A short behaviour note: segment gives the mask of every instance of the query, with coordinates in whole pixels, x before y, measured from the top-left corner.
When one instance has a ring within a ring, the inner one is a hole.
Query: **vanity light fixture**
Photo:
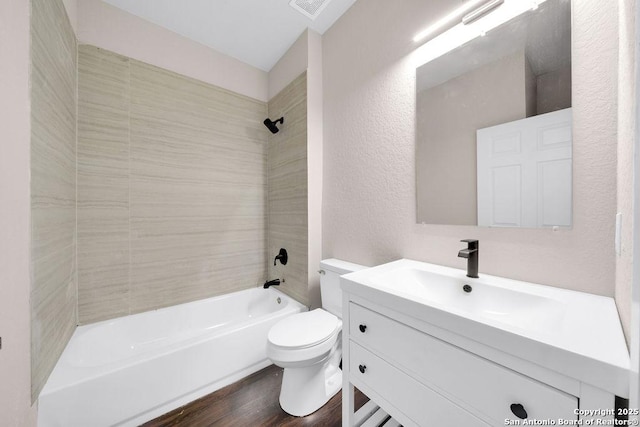
[[[462,17],[462,23],[467,25],[479,19],[483,16],[492,11],[496,8],[504,3],[504,0],[492,0],[487,3],[483,5]]]
[[[486,2],[486,0],[472,0],[462,5],[433,24],[424,30],[414,36],[413,41],[417,43],[424,40],[429,36],[435,34],[439,30],[444,28],[448,24],[453,22],[458,19],[467,12],[474,7],[483,2]]]
[[[413,53],[412,63],[416,68],[435,59],[460,46],[478,37],[483,36],[491,30],[528,11],[537,9],[540,4],[547,0],[492,0],[488,2],[484,1],[483,5],[464,15],[460,23],[436,36],[421,46]],[[431,27],[415,37],[414,41],[421,40],[446,25],[439,21]],[[459,16],[463,13],[461,7],[446,17],[451,19],[455,19],[454,12]],[[465,12],[471,7],[482,2],[475,2],[465,3]]]

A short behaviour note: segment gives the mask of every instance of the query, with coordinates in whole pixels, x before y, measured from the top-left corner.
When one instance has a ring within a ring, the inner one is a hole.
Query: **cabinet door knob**
[[[359,371],[364,374],[366,370],[366,366],[361,364],[360,366],[359,364]]]
[[[510,408],[513,414],[517,417],[521,419],[525,419],[529,416],[528,415],[526,411],[523,406],[524,405],[514,403],[510,405]]]
[[[363,333],[366,331],[367,327],[366,325],[362,324],[360,324],[359,327],[360,332]]]

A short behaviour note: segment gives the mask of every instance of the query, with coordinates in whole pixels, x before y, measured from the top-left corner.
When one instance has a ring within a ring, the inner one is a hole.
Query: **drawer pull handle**
[[[510,405],[510,408],[513,414],[517,417],[521,419],[525,419],[529,416],[528,415],[526,411],[523,406],[523,405],[514,403]]]
[[[361,364],[360,366],[359,364],[359,371],[364,374],[366,370],[366,366]]]
[[[366,325],[362,324],[360,324],[359,327],[360,332],[363,333],[366,331],[367,327]]]

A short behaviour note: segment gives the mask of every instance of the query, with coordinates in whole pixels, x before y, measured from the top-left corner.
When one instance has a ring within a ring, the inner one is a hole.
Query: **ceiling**
[[[269,71],[307,27],[323,35],[349,8],[357,0],[329,0],[325,8],[312,20],[291,7],[288,0],[102,0],[107,3],[237,59],[265,71]]]

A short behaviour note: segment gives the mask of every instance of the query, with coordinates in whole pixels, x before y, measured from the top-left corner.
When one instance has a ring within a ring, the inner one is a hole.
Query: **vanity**
[[[354,385],[364,393],[398,424],[405,426],[437,426],[572,425],[614,425],[616,397],[628,398],[629,357],[614,301],[610,298],[481,274],[479,278],[469,278],[463,270],[404,259],[342,276],[343,302],[343,427],[359,425],[362,418],[355,415],[353,400]]]

